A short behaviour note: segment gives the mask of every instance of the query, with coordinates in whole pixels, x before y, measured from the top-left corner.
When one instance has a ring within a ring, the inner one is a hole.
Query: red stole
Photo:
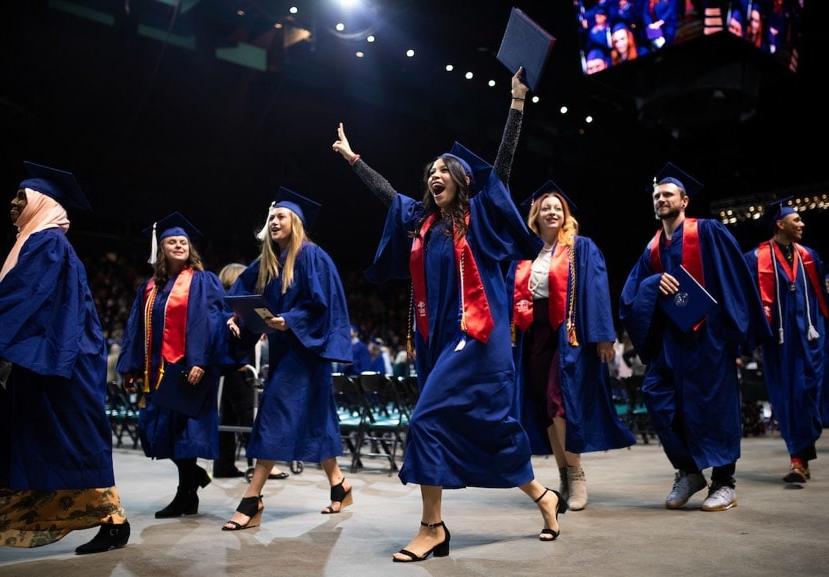
[[[476,340],[486,343],[494,326],[494,322],[476,262],[465,236],[457,238],[452,229],[456,265],[459,269],[459,276],[461,287],[461,304],[462,308],[461,327],[463,331]],[[415,320],[418,332],[427,343],[429,330],[424,254],[424,246],[425,236],[438,216],[433,213],[426,217],[417,236],[413,240],[410,258],[410,270],[412,281]],[[465,218],[468,228],[470,217],[468,211]]]
[[[568,302],[568,290],[570,274],[570,247],[559,243],[554,250],[548,274],[548,317],[551,327],[556,331],[561,325],[567,316]],[[517,327],[523,331],[527,330],[532,323],[533,315],[533,294],[529,285],[531,274],[532,261],[527,260],[518,262],[515,275],[513,319]]]
[[[693,218],[686,218],[683,223],[682,242],[682,266],[704,287],[704,275],[697,219]],[[651,269],[656,273],[665,272],[661,260],[661,241],[664,234],[664,228],[660,228],[649,244]],[[704,319],[694,326],[695,332],[703,324]]]
[[[178,274],[165,305],[161,355],[162,363],[176,363],[184,358],[186,350],[186,335],[189,295],[194,270],[188,266]],[[151,381],[150,376],[156,374],[157,367],[152,367],[152,353],[151,349],[153,336],[152,315],[153,306],[158,290],[153,277],[145,286],[145,308],[144,312],[145,330],[145,391]],[[164,370],[157,370],[159,380]]]
[[[771,240],[758,246],[757,250],[758,264],[758,283],[763,309],[767,319],[771,323],[773,319],[773,308],[776,303],[777,280],[775,274],[775,267],[771,257],[772,249],[778,266],[784,273],[789,284],[793,285],[797,279],[799,265],[798,260],[802,261],[803,266],[810,283],[817,297],[821,314],[825,317],[829,317],[826,304],[818,277],[817,268],[810,252],[803,247],[795,243],[794,259],[790,266],[779,246]]]

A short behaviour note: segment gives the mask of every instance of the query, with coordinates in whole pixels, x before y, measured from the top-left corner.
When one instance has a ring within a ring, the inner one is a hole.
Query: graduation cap
[[[316,202],[285,187],[280,187],[274,201],[271,205],[271,208],[287,208],[297,215],[307,230],[311,227],[319,212],[321,204]]]
[[[527,85],[531,90],[536,91],[546,64],[556,39],[518,8],[512,8],[505,32],[496,58],[514,75],[521,66],[525,70],[523,75]]]
[[[605,63],[609,63],[609,58],[607,54],[603,50],[598,48],[594,48],[589,51],[586,56],[586,61],[595,60],[601,60],[605,62]]]
[[[700,194],[703,188],[703,184],[692,176],[671,162],[667,162],[658,172],[653,179],[653,187],[663,184],[673,184],[683,190],[687,196],[694,197]]]
[[[534,202],[539,198],[549,193],[557,193],[566,201],[571,213],[577,212],[578,208],[560,187],[552,180],[548,180],[521,203],[522,208],[525,208],[528,212]]]
[[[788,203],[794,196],[788,196],[768,203],[767,202],[764,213],[766,215],[770,225],[774,227],[776,221],[780,220],[791,214],[799,212]]]
[[[441,155],[451,157],[458,161],[462,166],[466,175],[470,178],[470,186],[476,192],[480,191],[486,183],[493,166],[486,161],[459,143],[454,142],[450,151]]]
[[[179,212],[174,212],[155,222],[151,226],[146,228],[142,231],[144,235],[151,237],[151,252],[147,263],[154,265],[157,259],[158,243],[165,238],[173,236],[182,236],[187,238],[191,243],[203,237],[201,231]]]
[[[66,209],[75,209],[90,212],[92,209],[86,197],[82,191],[74,175],[69,172],[24,160],[24,167],[31,178],[21,181],[19,187],[32,189],[52,198]]]
[[[614,24],[611,29],[611,33],[614,33],[621,30],[629,31],[630,29],[628,25],[628,24],[623,21],[619,21]]]

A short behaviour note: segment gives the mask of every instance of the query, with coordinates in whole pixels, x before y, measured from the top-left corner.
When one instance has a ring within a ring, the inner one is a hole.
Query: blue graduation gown
[[[15,490],[46,490],[100,488],[114,486],[111,452],[111,431],[105,411],[106,389],[106,347],[99,320],[89,288],[84,267],[61,229],[51,228],[31,235],[24,244],[17,264],[0,283],[0,357],[14,363],[5,391],[0,387],[0,484]]]
[[[514,487],[532,480],[531,453],[527,435],[514,415],[513,406],[515,386],[509,323],[509,295],[512,289],[506,285],[504,270],[509,261],[528,258],[535,253],[535,241],[516,209],[504,184],[492,173],[484,188],[470,200],[470,224],[466,237],[477,264],[494,322],[494,327],[487,344],[464,336],[460,327],[460,290],[453,243],[441,222],[436,220],[425,240],[425,270],[429,327],[428,344],[419,333],[415,333],[416,361],[420,395],[412,415],[400,477],[403,482],[457,488],[467,486],[490,487]],[[408,278],[412,239],[408,234],[417,228],[423,213],[422,204],[397,193],[391,204],[373,267],[366,274],[371,279]]]
[[[779,303],[783,318],[784,344],[778,343],[778,331],[780,320],[777,306],[772,307],[771,338],[762,341],[763,363],[763,373],[773,408],[789,453],[793,455],[811,449],[821,434],[820,389],[824,374],[824,355],[825,329],[818,302],[823,295],[816,295],[808,278],[804,279],[800,267],[796,268],[794,291],[789,290],[790,284],[783,269],[778,265]],[[756,248],[744,255],[753,279],[758,284],[758,256]],[[808,324],[806,306],[807,297],[812,321],[820,336],[812,341],[808,341]],[[819,280],[823,278],[823,266],[816,252],[804,246],[811,253],[817,268]]]
[[[180,363],[188,367],[199,366],[206,372],[197,386],[210,388],[207,399],[198,416],[193,418],[178,412],[156,405],[151,394],[139,415],[139,430],[143,449],[147,457],[159,459],[170,458],[176,460],[197,458],[214,459],[218,457],[218,423],[217,400],[220,366],[228,357],[222,346],[225,327],[224,291],[217,275],[206,271],[194,271],[189,291],[185,345],[185,356]],[[138,289],[127,324],[117,368],[119,373],[144,374],[144,328],[145,282]],[[157,293],[152,312],[153,337],[151,347],[153,366],[159,366],[163,341],[164,310],[176,277],[172,277]]]
[[[247,449],[247,456],[266,460],[319,462],[343,454],[331,375],[333,362],[350,363],[352,359],[350,325],[344,292],[336,266],[325,251],[313,243],[306,243],[299,252],[295,264],[293,285],[283,294],[280,276],[272,279],[265,288],[263,296],[274,315],[285,317],[288,331],[276,331],[269,334],[269,374],[260,403]],[[231,295],[254,294],[260,265],[257,259],[244,271],[230,290]]]
[[[820,401],[821,421],[823,427],[829,427],[829,362],[825,359],[829,359],[829,338],[825,338],[827,330],[829,332],[829,319],[825,319],[823,332],[824,336],[824,377],[821,383],[820,390]],[[829,298],[828,294],[825,298]]]
[[[698,469],[734,463],[740,456],[741,421],[736,364],[739,346],[748,342],[762,314],[758,293],[736,241],[720,222],[700,218],[698,227],[706,290],[720,303],[706,318],[699,330],[683,334],[666,316],[658,306],[660,273],[653,272],[647,247],[629,275],[620,298],[620,316],[640,357],[648,366],[641,390],[650,416],[666,452],[675,467],[692,459]],[[683,225],[674,232],[670,247],[662,246],[662,261],[665,272],[676,271],[682,262]]]
[[[559,372],[566,423],[566,450],[576,454],[622,448],[635,444],[635,438],[617,417],[610,390],[608,367],[597,356],[597,342],[615,342],[615,334],[606,266],[602,253],[589,237],[577,236],[575,241],[576,259],[576,331],[579,347],[570,345],[565,322],[558,330]],[[546,414],[546,408],[525,395],[525,371],[523,359],[524,333],[518,330],[514,351],[517,384],[516,391],[520,420],[530,439],[533,454],[544,455],[553,454],[547,431],[549,420]],[[508,286],[513,286],[516,263],[512,263]]]

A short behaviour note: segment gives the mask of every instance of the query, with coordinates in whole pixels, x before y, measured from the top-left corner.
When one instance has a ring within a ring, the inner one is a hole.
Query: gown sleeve
[[[87,306],[91,298],[82,264],[75,254],[63,232],[58,229],[49,229],[31,235],[22,248],[18,262],[5,276],[0,286],[0,357],[40,375],[70,378],[78,356],[82,352],[84,329],[89,312]]]
[[[334,263],[324,251],[315,245],[307,244],[300,252],[296,263],[302,266],[295,277],[296,281],[303,283],[303,296],[298,303],[289,310],[279,312],[287,324],[288,328],[306,349],[329,361],[348,363],[352,363],[352,351],[350,333],[350,325],[344,291]]]

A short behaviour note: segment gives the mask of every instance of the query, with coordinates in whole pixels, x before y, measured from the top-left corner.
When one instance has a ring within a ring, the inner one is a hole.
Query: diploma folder
[[[536,92],[544,69],[556,39],[527,16],[524,12],[517,8],[512,8],[506,29],[496,58],[514,74],[520,66],[524,68],[524,81],[531,90]]]
[[[259,295],[242,295],[238,296],[225,296],[225,301],[242,321],[242,326],[247,330],[255,334],[267,333],[271,333],[275,330],[266,325],[265,320],[276,316],[273,312],[269,310],[266,302],[263,296]]]
[[[205,404],[210,388],[203,377],[201,381],[194,385],[188,382],[187,377],[190,370],[183,364],[169,364],[165,363],[163,375],[158,387],[152,394],[152,402],[157,406],[178,412],[192,418],[199,416]]]
[[[672,295],[660,295],[659,305],[671,320],[676,324],[679,329],[686,333],[690,331],[702,318],[719,304],[711,295],[684,267],[680,266],[673,275],[679,282],[679,291]]]

